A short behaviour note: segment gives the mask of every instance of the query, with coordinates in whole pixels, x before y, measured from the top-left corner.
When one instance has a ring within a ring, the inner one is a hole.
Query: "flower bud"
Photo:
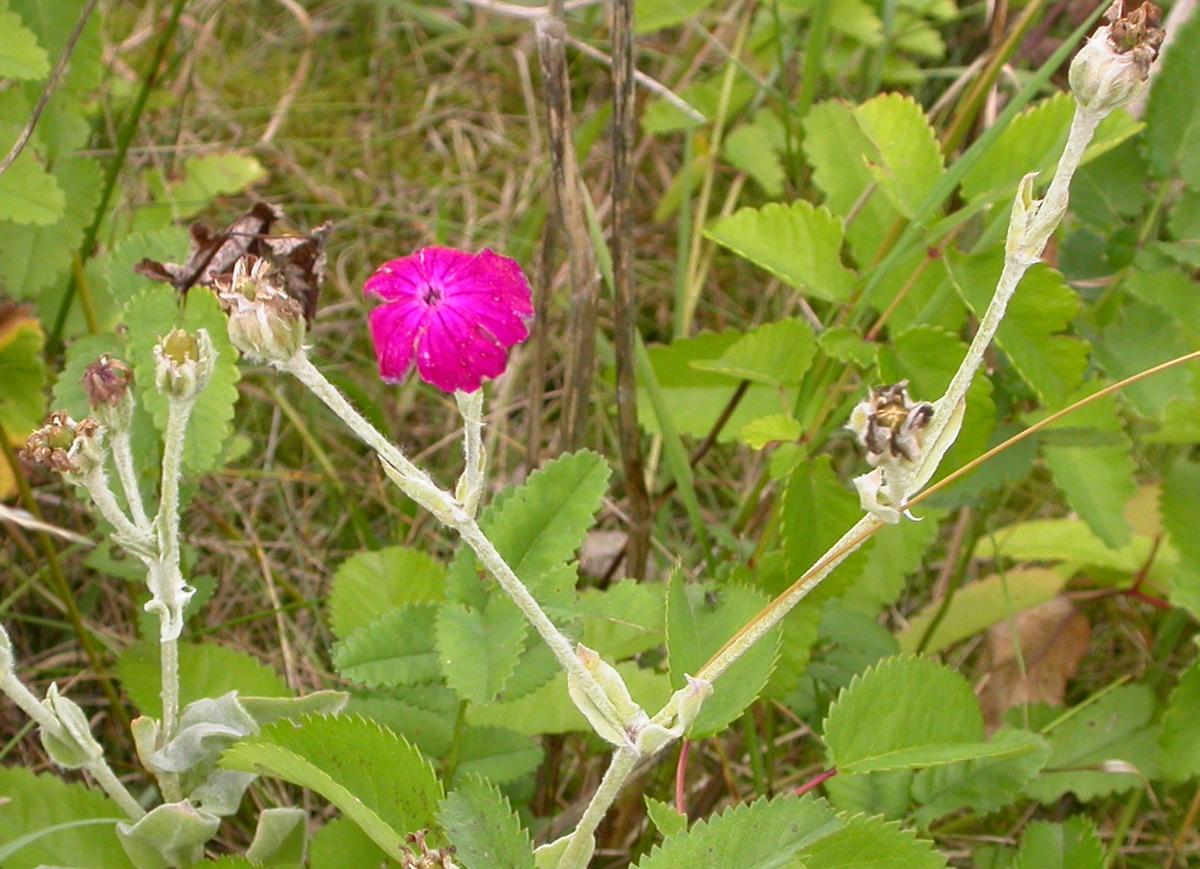
[[[302,304],[286,291],[284,277],[268,260],[247,254],[236,262],[230,282],[217,281],[217,295],[227,315],[230,341],[245,356],[253,362],[284,362],[302,351],[306,327],[305,313]]]
[[[65,768],[73,769],[83,767],[103,757],[103,749],[92,734],[86,716],[80,707],[72,701],[59,694],[56,684],[51,684],[43,704],[57,720],[60,725],[56,732],[42,727],[41,736],[44,747],[54,762]]]
[[[568,674],[568,692],[577,707],[584,715],[600,737],[618,747],[635,747],[638,734],[649,722],[649,717],[633,700],[620,674],[613,666],[602,660],[596,652],[580,644],[576,649],[576,657],[597,683],[611,703],[617,717],[614,721],[606,710],[602,710],[590,697],[574,674]]]
[[[1161,16],[1160,10],[1151,3],[1145,2],[1128,12],[1124,11],[1124,0],[1116,0],[1106,13],[1105,18],[1109,23],[1099,28],[1088,40],[1073,59],[1069,72],[1069,80],[1072,91],[1080,105],[1103,116],[1138,99],[1147,86],[1150,66],[1156,58],[1164,35],[1156,26]]]
[[[179,328],[167,334],[154,348],[156,387],[162,394],[181,399],[192,399],[205,387],[213,369],[216,351],[206,330],[200,329],[193,335]]]
[[[104,353],[86,369],[81,382],[93,412],[102,424],[112,431],[127,430],[132,417],[133,401],[131,388],[134,380],[133,370],[124,363]]]

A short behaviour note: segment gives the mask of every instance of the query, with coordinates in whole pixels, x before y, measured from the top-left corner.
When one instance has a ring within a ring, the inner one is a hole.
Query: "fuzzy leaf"
[[[436,681],[441,674],[434,633],[434,623],[439,608],[434,603],[404,605],[390,610],[369,624],[356,629],[343,640],[334,645],[333,662],[344,678],[369,687],[395,687],[401,685],[414,685]]]
[[[680,689],[686,684],[685,675],[695,675],[702,666],[741,627],[763,608],[769,599],[758,591],[731,585],[707,588],[696,585],[686,586],[681,576],[674,574],[667,593],[667,643],[672,686]],[[754,701],[769,679],[779,650],[780,631],[777,627],[748,650],[729,670],[713,683],[714,690],[689,730],[688,739],[699,739],[721,731],[748,706]]]
[[[1200,718],[1200,664],[1193,662],[1180,678],[1170,696],[1164,718],[1160,743],[1162,751],[1161,764],[1166,780],[1177,783],[1200,775],[1200,742],[1196,738],[1196,723]]]
[[[409,742],[377,724],[355,717],[325,716],[272,724],[223,752],[220,764],[223,768],[276,777],[319,793],[354,821],[388,854],[400,855],[406,833],[432,827],[442,791],[432,767]]]
[[[945,858],[936,851],[931,841],[918,837],[914,831],[902,828],[899,823],[878,817],[856,817],[847,819],[843,828],[803,850],[801,858],[804,869],[944,869],[948,865]]]
[[[661,837],[666,838],[684,831],[688,828],[688,819],[685,813],[680,812],[668,803],[646,795],[645,802],[648,816]]]
[[[977,759],[962,763],[935,767],[919,771],[914,778],[912,788],[913,798],[922,804],[915,814],[915,822],[924,829],[940,817],[962,808],[970,808],[983,814],[1011,804],[1047,763],[1050,748],[1041,736],[1021,730],[1000,730],[993,739],[994,744],[1010,745],[1023,750],[1014,753]]]
[[[1161,59],[1146,109],[1146,145],[1151,167],[1159,180],[1168,180],[1177,172],[1190,187],[1200,190],[1200,103],[1195,99],[1200,86],[1200,19],[1192,16],[1185,21]]]
[[[854,679],[830,708],[824,723],[824,737],[831,760],[841,771],[853,773],[916,766],[928,766],[1002,753],[996,747],[982,742],[984,731],[982,714],[970,686],[960,674],[929,659],[904,656],[888,659]],[[862,727],[863,721],[872,721],[872,727]]]
[[[633,869],[728,869],[735,866],[739,869],[782,869],[793,864],[793,859],[803,849],[841,829],[845,825],[826,804],[809,796],[799,797],[789,794],[772,799],[761,798],[697,822],[689,829],[671,836],[636,863]]]
[[[1159,728],[1150,723],[1155,711],[1155,700],[1152,692],[1144,686],[1129,685],[1116,688],[1067,718],[1046,735],[1050,743],[1051,753],[1045,772],[1024,790],[1028,795],[1043,803],[1052,803],[1068,792],[1074,792],[1080,800],[1086,801],[1143,786],[1144,779],[1157,777],[1157,741]],[[1096,768],[1110,761],[1120,761],[1133,767],[1137,772],[1108,771]]]
[[[725,374],[738,380],[747,380],[773,387],[798,384],[811,365],[816,353],[816,342],[812,327],[800,319],[784,319],[763,326],[748,333],[737,341],[716,360],[698,360],[692,365],[699,370]]]
[[[123,811],[97,789],[90,789],[79,783],[67,784],[56,775],[46,774],[38,775],[19,767],[0,768],[0,863],[7,869],[32,869],[43,866],[69,866],[75,869],[132,869],[133,865],[118,842],[115,833],[115,822],[128,820]]]
[[[494,785],[476,779],[465,782],[441,801],[438,819],[450,842],[456,849],[456,859],[466,869],[534,869],[532,840],[505,797]]]
[[[179,262],[186,258],[190,240],[187,230],[182,227],[172,226],[157,231],[139,233],[126,237],[116,244],[107,260],[107,272],[110,291],[118,305],[126,304],[148,289],[161,293],[166,286],[134,271],[134,265],[146,258],[163,262]]]
[[[1109,863],[1105,858],[1105,848],[1098,836],[1091,821],[1086,817],[1076,816],[1061,824],[1038,822],[1031,824],[1025,831],[1020,850],[1010,869],[1103,869]]]
[[[181,675],[180,707],[205,698],[217,697],[234,690],[247,697],[288,697],[291,693],[286,684],[274,670],[243,652],[210,642],[199,644],[181,644],[179,648],[179,667]],[[161,684],[159,649],[158,642],[143,642],[126,650],[118,657],[116,667],[122,686],[141,713],[151,717],[161,717],[161,699],[159,695]]]
[[[50,73],[50,61],[45,49],[39,44],[34,33],[24,26],[19,15],[10,10],[0,8],[0,77],[21,80],[32,80],[45,78]]]
[[[335,573],[328,603],[330,625],[336,637],[344,639],[356,630],[364,627],[392,609],[408,604],[437,603],[443,599],[446,574],[445,567],[425,553],[403,546],[393,546],[374,551],[356,553],[341,564]]]
[[[522,649],[526,633],[526,623],[518,610],[511,606],[489,606],[483,611],[447,602],[440,607],[435,630],[438,651],[446,681],[463,699],[475,704],[485,704],[494,701],[513,672]]]
[[[760,209],[744,208],[717,223],[706,232],[707,236],[775,275],[792,287],[814,298],[835,302],[846,301],[854,290],[856,276],[841,264],[840,251],[843,240],[843,228],[840,220],[824,207],[818,208],[803,200],[797,200],[789,206],[778,203],[768,203]]]

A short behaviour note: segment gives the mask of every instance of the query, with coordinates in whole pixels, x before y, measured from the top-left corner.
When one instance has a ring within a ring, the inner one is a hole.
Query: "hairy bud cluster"
[[[19,456],[24,460],[65,475],[83,474],[104,461],[100,441],[103,426],[95,419],[89,417],[78,423],[64,411],[56,411],[49,414],[44,425],[30,434]]]
[[[1094,33],[1076,55],[1069,70],[1069,80],[1072,91],[1081,105],[1094,112],[1105,114],[1130,103],[1139,97],[1147,85],[1150,67],[1156,58],[1164,37],[1163,31],[1157,28],[1162,12],[1153,4],[1147,1],[1127,12],[1124,0],[1116,0],[1105,14],[1106,24]]]
[[[302,350],[305,335],[306,323],[303,305],[287,291],[284,276],[266,259],[248,253],[235,263],[231,278],[227,281],[218,279],[216,286],[218,297],[229,318],[229,333],[231,341],[243,355],[256,362],[284,362]]]

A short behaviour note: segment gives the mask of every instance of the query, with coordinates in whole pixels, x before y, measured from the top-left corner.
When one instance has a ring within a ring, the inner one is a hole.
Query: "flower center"
[[[440,304],[442,300],[442,288],[431,283],[426,285],[422,294],[422,299],[425,304],[432,306],[436,306]]]

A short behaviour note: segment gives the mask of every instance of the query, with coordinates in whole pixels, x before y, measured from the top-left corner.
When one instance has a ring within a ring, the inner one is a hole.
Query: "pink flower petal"
[[[380,306],[369,313],[369,325],[376,352],[381,378],[387,382],[401,382],[407,377],[413,366],[417,342],[425,329],[422,312],[410,306],[395,304]]]

